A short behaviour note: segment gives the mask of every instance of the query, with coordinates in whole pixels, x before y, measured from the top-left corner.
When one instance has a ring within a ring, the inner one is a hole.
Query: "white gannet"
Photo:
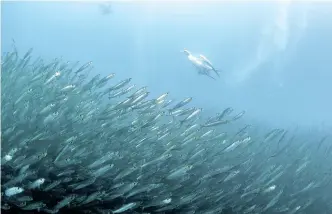
[[[193,56],[187,49],[184,49],[182,52],[186,53],[188,58],[189,59],[198,71],[199,74],[208,76],[209,77],[213,79],[216,79],[209,73],[212,71],[213,71],[220,77],[218,72],[220,72],[214,68],[212,64],[205,56],[201,55],[198,57]]]

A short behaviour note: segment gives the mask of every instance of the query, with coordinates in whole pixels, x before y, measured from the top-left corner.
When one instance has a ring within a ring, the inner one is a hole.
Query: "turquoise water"
[[[2,61],[1,68],[1,171],[2,212],[11,213],[38,211],[45,213],[288,213],[331,214],[331,154],[332,103],[330,98],[332,71],[332,4],[288,1],[262,2],[145,1],[138,2],[6,2],[1,4],[2,29],[1,42]],[[195,55],[204,54],[220,72],[220,78],[213,79],[199,74],[182,51],[186,48]]]
[[[30,47],[34,47],[34,54],[49,58],[62,57],[68,60],[93,61],[95,70],[103,74],[115,72],[122,77],[133,77],[138,85],[149,85],[153,94],[159,94],[165,91],[170,91],[178,97],[193,96],[195,105],[200,106],[210,111],[218,111],[224,107],[232,106],[237,109],[247,109],[247,117],[261,121],[284,126],[296,125],[319,126],[332,124],[332,104],[328,96],[331,86],[332,75],[330,58],[332,50],[331,35],[331,15],[332,7],[330,3],[260,2],[213,2],[183,1],[179,3],[162,1],[148,2],[110,2],[112,10],[110,14],[103,14],[99,8],[100,4],[91,2],[82,3],[78,2],[7,2],[2,4],[2,50],[9,50],[13,38],[21,51],[27,51]],[[209,58],[217,68],[223,71],[221,79],[215,82],[198,75],[180,51],[185,48],[197,54],[203,54]]]

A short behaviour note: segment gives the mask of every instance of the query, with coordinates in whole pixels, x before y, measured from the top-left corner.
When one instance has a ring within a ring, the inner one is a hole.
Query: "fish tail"
[[[176,120],[174,114],[172,117],[172,122],[174,122]]]
[[[180,120],[179,123],[180,121],[180,126],[184,126],[182,125],[187,121],[185,120]]]
[[[174,119],[174,115],[172,115],[173,109],[168,109],[167,112],[164,113],[169,116],[173,116]]]

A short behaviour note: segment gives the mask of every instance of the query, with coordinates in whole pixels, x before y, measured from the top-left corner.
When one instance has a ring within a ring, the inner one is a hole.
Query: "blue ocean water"
[[[36,55],[42,55],[47,58],[63,56],[66,60],[93,61],[96,71],[104,74],[115,72],[121,77],[133,77],[138,85],[148,85],[154,95],[168,91],[180,98],[187,96],[194,96],[194,104],[210,111],[216,111],[228,106],[247,111],[247,117],[270,123],[287,126],[297,124],[308,126],[320,126],[324,124],[332,124],[332,104],[328,94],[332,90],[331,55],[332,51],[331,32],[331,3],[319,3],[282,1],[278,2],[182,1],[178,2],[168,1],[124,2],[110,2],[111,10],[110,14],[102,14],[99,2],[2,2],[2,51],[10,50],[13,38],[21,51],[26,51],[32,46]],[[220,80],[214,81],[198,75],[180,51],[185,48],[194,53],[206,55],[222,73]]]
[[[219,168],[213,152],[218,151],[220,145],[227,145],[222,151],[225,165],[229,164],[236,169],[222,179],[225,183],[231,179],[233,185],[226,185],[227,203],[233,205],[234,211],[252,208],[241,200],[244,194],[253,193],[250,188],[258,184],[260,196],[250,198],[250,203],[256,204],[260,213],[282,212],[287,213],[330,213],[331,206],[327,203],[331,186],[331,168],[328,163],[331,157],[332,102],[330,98],[332,74],[332,4],[327,2],[272,1],[268,2],[212,1],[147,1],[127,2],[116,1],[112,2],[1,2],[1,53],[11,52],[14,45],[22,57],[31,47],[33,57],[41,57],[44,61],[60,58],[64,61],[78,61],[82,64],[91,61],[94,68],[91,77],[99,73],[103,77],[115,72],[117,81],[131,78],[136,87],[147,86],[150,93],[148,98],[154,98],[168,91],[172,99],[179,101],[189,97],[194,98],[188,106],[203,108],[202,115],[207,118],[231,106],[235,112],[246,111],[238,127],[211,128],[209,133],[200,125],[202,132],[193,138],[187,136],[177,141],[198,140],[197,146],[176,150],[173,161],[166,159],[167,165],[156,180],[173,188],[176,202],[192,197],[186,190],[176,195],[178,185],[173,186],[159,178],[173,176],[173,170],[182,167],[203,151],[199,161],[195,159],[193,174],[184,178],[184,182],[198,195],[205,190],[191,180],[194,175],[200,176],[207,186],[215,181],[204,174],[215,178]],[[128,153],[138,159],[132,162],[143,165],[154,161],[173,149],[172,145],[173,135],[167,132],[173,128],[185,132],[181,122],[179,128],[173,122],[163,126],[167,128],[165,132],[144,132],[131,126],[141,118],[128,123],[127,117],[121,118],[119,124],[112,125],[106,134],[96,133],[105,127],[100,121],[89,122],[102,126],[68,132],[64,128],[61,133],[66,137],[83,140],[89,134],[96,134],[96,142],[104,143],[104,138],[114,140],[122,146],[126,143],[151,141],[153,146],[143,147],[154,151],[134,150]],[[204,54],[220,72],[220,77],[215,80],[199,74],[182,52],[186,48],[195,55]],[[23,139],[22,132],[14,136],[10,135],[13,122],[5,111],[7,121],[2,120],[2,132],[8,134],[2,139],[2,161],[11,156],[11,146],[17,136]],[[16,165],[4,164],[5,181],[10,183]],[[227,144],[223,140],[214,145],[219,130],[228,131]],[[12,94],[20,98],[16,91],[4,83],[10,79],[2,78],[2,84],[6,85],[4,95]],[[61,140],[52,138],[59,133],[53,132],[48,140],[42,139],[42,143],[51,144]],[[90,191],[109,185],[99,179]],[[259,144],[247,149],[248,134],[251,141]],[[101,158],[104,154],[96,149],[93,158]],[[153,171],[135,173],[129,175],[140,177]],[[45,86],[45,90],[55,94],[58,89]],[[10,108],[11,98],[5,97],[6,109]],[[248,124],[255,126],[250,134],[246,133]],[[117,173],[128,166],[120,162]],[[193,205],[188,208],[197,208],[196,200],[192,199]],[[16,76],[5,70],[5,77]],[[165,144],[155,150],[156,142]],[[274,179],[278,180],[278,186],[272,186]],[[121,205],[112,207],[112,210],[121,209]],[[240,153],[232,153],[239,146]],[[240,179],[232,180],[240,172]],[[216,199],[219,192],[209,197]],[[91,104],[99,103],[97,97]],[[282,196],[278,198],[280,185]],[[150,200],[147,195],[143,204]],[[131,156],[122,155],[130,161]],[[303,207],[299,212],[296,205]],[[46,158],[52,159],[55,153]],[[90,100],[82,96],[83,101]],[[272,191],[268,198],[264,196]],[[29,102],[35,104],[32,98]],[[137,138],[130,139],[135,134]],[[287,132],[287,137],[282,136]]]

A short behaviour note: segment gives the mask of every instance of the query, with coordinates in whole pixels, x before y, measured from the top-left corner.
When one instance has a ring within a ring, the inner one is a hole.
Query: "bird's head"
[[[180,52],[187,54],[185,55],[190,55],[190,52],[186,49],[185,49]]]

